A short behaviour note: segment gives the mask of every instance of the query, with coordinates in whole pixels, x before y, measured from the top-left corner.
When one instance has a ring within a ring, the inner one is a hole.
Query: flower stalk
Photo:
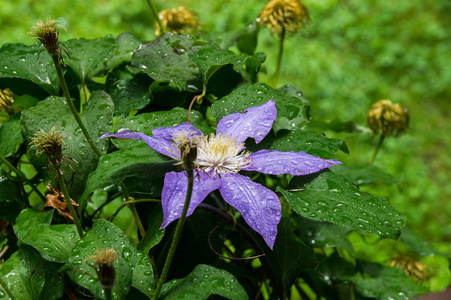
[[[279,77],[281,66],[282,59],[283,53],[284,42],[286,34],[286,32],[285,28],[282,27],[281,32],[279,43],[279,49],[277,62],[276,69],[275,73],[273,77],[273,83],[274,87],[277,87]]]
[[[66,186],[65,181],[61,172],[61,170],[57,170],[57,175],[59,186],[63,194],[68,207],[71,214],[73,218],[77,231],[77,232],[79,236],[81,240],[84,236],[80,221],[73,205],[68,191]]]
[[[186,217],[193,189],[194,179],[194,172],[192,168],[186,170],[188,179],[188,183],[186,196],[182,214],[177,224],[171,246],[164,267],[157,285],[157,287],[151,300],[156,300],[160,292],[165,281],[173,259],[179,241]]]
[[[153,3],[152,0],[146,0],[148,4],[157,23],[160,29],[161,33],[165,33],[166,32],[166,28],[165,28]]]

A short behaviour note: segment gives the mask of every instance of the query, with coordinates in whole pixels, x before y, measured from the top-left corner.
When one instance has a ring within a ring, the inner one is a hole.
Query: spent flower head
[[[159,13],[159,17],[162,22],[163,26],[170,32],[177,34],[187,34],[191,32],[199,27],[199,23],[194,12],[185,8],[186,7],[182,6],[181,7],[168,10],[164,10]],[[155,35],[158,36],[162,33],[162,31],[158,23],[156,23]]]
[[[196,143],[197,154],[191,158],[196,160],[194,164],[197,174],[194,180],[193,191],[188,209],[187,216],[191,215],[199,204],[213,191],[218,189],[225,201],[238,210],[247,224],[262,236],[271,249],[274,244],[277,233],[277,226],[281,217],[281,205],[278,197],[273,191],[253,181],[249,177],[239,174],[240,171],[255,171],[267,174],[278,175],[282,174],[301,175],[311,174],[340,163],[333,160],[327,160],[300,152],[286,152],[263,150],[252,153],[246,152],[244,144],[247,138],[252,137],[258,144],[269,133],[277,116],[277,111],[274,100],[270,100],[263,105],[249,108],[242,112],[236,112],[225,117],[218,122],[216,134],[205,135],[199,130],[187,122],[174,127],[162,127],[154,129],[151,137],[139,132],[134,132],[126,130],[101,136],[101,138],[110,137],[133,139],[143,139],[153,150],[179,161],[182,166],[186,156],[185,148],[179,147],[180,135],[184,135],[185,145],[191,140],[190,146]],[[162,195],[162,202],[164,217],[162,229],[181,216],[188,184],[187,171],[166,173]]]
[[[265,6],[257,19],[260,25],[265,24],[275,35],[281,35],[282,31],[283,30],[294,33],[299,29],[306,25],[311,21],[307,7],[298,0],[271,0]]]
[[[0,111],[4,111],[9,115],[13,114],[14,111],[12,107],[14,100],[12,91],[8,88],[4,89],[5,90],[0,89]]]
[[[406,132],[408,128],[409,122],[409,114],[408,109],[400,104],[394,104],[389,100],[381,100],[372,105],[368,112],[367,118],[368,126],[372,129],[374,133],[378,133],[386,137],[394,135],[395,136]]]
[[[49,18],[45,23],[41,20],[37,21],[36,25],[32,27],[28,33],[28,35],[32,35],[42,43],[50,55],[58,55],[59,58],[62,59],[61,50],[61,45],[62,45],[59,41],[59,30],[63,29],[67,31],[63,25],[57,24],[60,21]],[[69,56],[66,48],[62,50]]]
[[[416,281],[420,282],[428,278],[427,267],[424,263],[412,257],[406,256],[400,256],[393,258],[390,262],[390,266],[396,266],[402,268],[405,274],[409,276]]]
[[[31,142],[32,148],[36,148],[36,154],[38,157],[43,154],[45,154],[49,160],[56,160],[61,161],[62,151],[63,137],[65,134],[55,128],[57,127],[52,127],[48,133],[41,129],[31,138]]]
[[[95,255],[89,256],[86,260],[94,259],[94,265],[90,265],[95,271],[97,275],[101,285],[104,288],[112,288],[115,283],[115,270],[113,264],[117,259],[117,251],[114,250],[114,248],[108,248],[106,249],[98,249],[95,253]]]

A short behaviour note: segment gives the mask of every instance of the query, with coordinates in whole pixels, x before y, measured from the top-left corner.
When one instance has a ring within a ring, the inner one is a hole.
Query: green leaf
[[[299,275],[299,273],[305,270],[313,269],[318,265],[312,248],[308,246],[299,238],[294,233],[290,218],[286,213],[282,213],[282,217],[277,229],[278,229],[277,237],[274,246],[273,251],[266,247],[265,253],[273,268],[283,291],[287,293]]]
[[[376,182],[388,184],[392,184],[396,183],[396,179],[391,175],[387,173],[381,169],[372,164],[370,165],[359,166],[341,165],[337,165],[332,167],[333,171],[342,175],[358,185],[367,185]]]
[[[228,299],[238,300],[241,299],[249,299],[243,287],[240,285],[235,277],[226,271],[205,265],[197,265],[195,269],[186,277],[182,279],[175,279],[164,284],[162,291],[159,298],[164,299],[188,299],[197,300],[206,299],[211,295],[219,295]]]
[[[132,33],[125,32],[118,35],[115,40],[116,46],[115,51],[114,49],[113,57],[107,61],[107,70],[113,69],[119,66],[124,63],[128,63],[131,62],[132,57],[135,50],[140,46],[142,42],[136,38]]]
[[[236,40],[238,49],[242,52],[251,55],[253,55],[257,46],[259,27],[257,22],[255,20],[251,23],[239,33]]]
[[[285,152],[294,151],[296,152],[303,151],[309,154],[327,159],[333,158],[335,154],[338,150],[342,150],[343,152],[348,153],[348,150],[345,142],[338,139],[327,138],[326,136],[310,131],[295,130],[297,131],[288,131],[279,132],[273,141],[270,150],[277,150]]]
[[[272,99],[275,101],[278,114],[275,122],[273,128],[276,133],[281,129],[294,130],[298,129],[307,124],[309,118],[308,114],[309,106],[307,102],[299,97],[291,96],[287,96],[284,91],[276,90],[263,83],[244,83],[234,90],[228,95],[213,103],[212,106],[212,114],[215,118],[218,121],[227,115],[238,111],[242,111],[250,107],[262,105]]]
[[[0,78],[19,78],[28,80],[38,85],[52,95],[57,95],[60,87],[55,68],[52,60],[40,43],[36,43],[33,45],[29,46],[21,44],[4,44],[0,49]],[[43,50],[38,61],[38,53]]]
[[[41,129],[48,133],[54,126],[63,133],[64,148],[63,155],[66,155],[76,161],[77,163],[69,159],[63,161],[62,168],[67,182],[70,183],[74,169],[74,177],[70,194],[73,199],[77,199],[83,190],[88,176],[95,168],[98,161],[98,157],[87,142],[69,108],[65,103],[64,98],[50,97],[45,100],[41,101],[37,106],[23,111],[21,117],[21,121],[22,131],[27,145],[29,145],[33,135]],[[99,91],[94,91],[83,112],[80,116],[86,127],[93,141],[102,153],[106,152],[107,141],[97,139],[103,134],[111,131],[112,121],[113,103],[110,97],[105,92]],[[36,157],[35,149],[28,148],[28,153],[30,160],[33,164],[38,172],[53,179],[54,175],[48,175],[47,164],[44,155],[39,158]]]
[[[191,61],[195,63],[199,69],[202,77],[203,86],[207,86],[209,80],[213,75],[217,71],[225,65],[232,64],[238,72],[244,72],[243,66],[246,59],[247,55],[242,54],[238,55],[228,50],[222,49],[216,44],[210,43],[212,44],[205,45],[200,48],[197,53],[189,56]]]
[[[406,246],[412,250],[418,255],[422,257],[428,256],[441,255],[445,255],[439,251],[431,244],[417,235],[408,227],[404,227],[402,230],[402,233],[400,237],[400,241]]]
[[[163,222],[163,212],[160,204],[159,208],[154,208],[151,213],[148,217],[148,224],[145,237],[139,242],[137,249],[142,251],[147,254],[151,248],[155,246],[163,239],[165,231],[164,229],[161,229],[161,225]]]
[[[96,297],[103,298],[103,290],[97,280],[92,278],[97,276],[94,271],[88,264],[94,265],[92,256],[95,255],[97,250],[112,248],[117,252],[117,261],[114,262],[115,276],[115,284],[113,288],[114,295],[120,299],[124,299],[130,290],[132,284],[133,270],[137,265],[139,257],[137,251],[130,243],[126,235],[117,227],[111,223],[104,220],[95,220],[92,228],[81,241],[77,243],[68,262],[76,274],[75,279],[78,284],[90,290]],[[143,280],[148,280],[150,275],[145,275],[142,269],[145,265],[143,261],[138,272]]]
[[[354,254],[354,250],[352,245],[346,237],[350,230],[346,228],[327,222],[319,222],[311,220],[298,216],[297,218],[293,218],[295,222],[299,229],[298,231],[300,236],[306,243],[312,247],[316,247],[320,248],[329,247],[340,248],[345,250],[352,255]]]
[[[77,39],[73,39],[63,42],[70,52],[70,59],[65,59],[65,64],[69,66],[75,73],[77,77],[77,82],[80,83],[85,82],[87,77],[93,77],[97,75],[98,70],[105,69],[108,61],[113,55],[114,50],[116,46],[115,39],[111,36],[107,36],[107,37],[89,40],[83,38]]]
[[[142,45],[133,55],[131,63],[135,70],[143,72],[156,81],[163,81],[168,80],[178,85],[184,90],[197,91],[201,85],[201,80],[198,69],[195,64],[190,61],[188,55],[197,52],[197,47],[193,46],[195,42],[190,35],[177,35],[167,32],[151,42]]]
[[[151,298],[154,292],[155,286],[155,282],[154,277],[153,268],[149,260],[148,256],[144,254],[145,252],[141,253],[137,253],[137,262],[135,268],[134,266],[133,275],[132,286],[136,288],[145,295]]]
[[[49,262],[43,260],[45,281],[43,289],[40,295],[39,300],[54,300],[61,299],[64,291],[64,283],[62,277],[58,272],[61,267],[61,264]]]
[[[306,218],[319,221],[327,221],[359,231],[368,233],[377,234],[383,237],[395,239],[399,237],[401,228],[405,225],[405,217],[399,213],[392,207],[387,199],[383,197],[371,195],[360,191],[352,182],[337,174],[328,171],[305,176],[295,177],[290,184],[290,188],[295,189],[301,189],[302,191],[289,192],[278,187],[277,190],[283,194],[295,212]]]
[[[133,176],[154,179],[163,177],[165,173],[173,170],[174,161],[167,158],[157,153],[145,144],[140,144],[135,146],[124,148],[101,157],[96,170],[90,175],[86,184],[86,188],[80,199],[85,199],[91,193],[98,189],[102,189],[106,191],[111,190],[117,186],[124,178]]]
[[[9,180],[5,171],[0,169],[0,202],[4,206],[6,202],[10,202],[12,206],[17,206],[20,212],[21,206],[26,206],[26,201],[22,195],[20,186],[17,182]],[[6,207],[2,208],[2,213],[0,214],[6,213]]]
[[[416,283],[409,277],[405,274],[403,270],[397,267],[386,267],[375,263],[361,262],[361,266],[363,270],[363,274],[359,273],[347,279],[354,284],[357,292],[366,297],[370,297],[382,300],[404,300],[422,294],[427,293],[429,290]]]
[[[0,154],[4,157],[8,157],[14,154],[19,146],[23,141],[22,136],[20,130],[20,119],[19,115],[15,115],[10,118],[8,122],[4,123],[0,126]]]
[[[44,271],[44,265],[42,260],[39,256],[37,252],[30,247],[25,246],[21,246],[18,251],[12,254],[6,262],[2,264],[2,268],[0,268],[0,275],[17,300],[34,300],[38,299],[44,286],[44,280],[45,276]],[[5,291],[0,285],[0,298],[8,297]]]
[[[122,72],[119,79],[115,82],[112,85],[108,90],[108,92],[111,96],[114,102],[115,112],[115,116],[123,117],[127,117],[132,110],[137,110],[143,108],[150,103],[152,96],[149,91],[150,79],[146,76],[139,74],[132,78],[129,72]]]
[[[140,114],[136,116],[128,117],[120,121],[118,127],[118,131],[125,130],[140,132],[150,136],[152,135],[152,130],[161,127],[170,127],[175,126],[187,121],[188,110],[178,107],[176,107],[169,111],[162,111]],[[205,135],[211,133],[211,128],[209,127],[207,122],[199,112],[193,110],[190,114],[190,123],[195,127],[202,131]],[[119,148],[138,145],[139,144],[147,145],[144,141],[140,140],[116,139],[112,139],[113,143]]]
[[[79,239],[75,226],[74,224],[68,225],[63,224],[57,225],[49,225],[53,214],[53,210],[47,211],[43,213],[30,209],[25,209],[18,217],[14,226],[14,230],[19,239],[19,244],[22,243],[28,244],[38,250],[42,257],[49,261],[63,263],[67,263],[74,245]]]

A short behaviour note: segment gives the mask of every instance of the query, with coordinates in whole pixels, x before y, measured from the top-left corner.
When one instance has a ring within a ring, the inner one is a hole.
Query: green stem
[[[83,232],[80,221],[72,203],[71,200],[69,193],[66,187],[64,179],[60,170],[57,170],[56,173],[57,173],[59,186],[63,194],[68,207],[74,220],[75,226],[76,224],[77,231],[81,240],[83,237]]]
[[[69,107],[84,135],[89,144],[96,154],[100,157],[102,154],[93,141],[90,135],[82,121],[80,117],[70,96],[70,94],[63,75],[61,65],[58,54],[53,54],[55,55],[51,55],[54,63],[64,96]]]
[[[141,237],[144,237],[145,235],[145,230],[139,217],[139,215],[136,209],[136,207],[134,203],[129,201],[130,197],[127,191],[125,184],[122,182],[121,181],[120,186],[124,196],[124,202],[130,210],[131,211],[134,218],[136,224],[141,235]]]
[[[156,9],[152,1],[153,0],[147,0],[147,2],[152,12],[152,13],[160,28],[162,33],[164,33],[166,32],[166,28],[164,27],[162,22]]]
[[[8,295],[9,296],[11,300],[16,300],[16,298],[9,288],[8,287],[4,280],[3,280],[1,276],[0,277],[0,284]]]
[[[44,203],[46,203],[46,199],[45,197],[36,187],[23,173],[16,168],[4,157],[0,154],[0,160],[24,182],[26,182],[32,189],[41,199]]]
[[[113,299],[112,296],[112,289],[110,288],[104,288],[105,300],[109,300]]]
[[[176,250],[181,234],[192,194],[194,178],[193,173],[193,168],[189,168],[185,171],[187,172],[188,182],[187,191],[184,205],[183,209],[182,214],[178,222],[169,252],[162,272],[155,291],[153,295],[152,300],[156,300],[157,299],[163,285],[164,284]]]
[[[376,146],[375,150],[369,162],[370,166],[373,163],[377,155],[383,144],[385,136],[383,135],[381,135],[378,143]]]
[[[124,201],[121,205],[116,211],[109,219],[110,222],[112,222],[119,212],[126,206],[130,204],[146,202],[161,202],[161,200],[155,199],[140,199],[138,200],[134,200]]]
[[[286,33],[285,28],[282,28],[281,37],[280,36],[279,46],[279,50],[276,68],[276,71],[274,75],[273,80],[274,88],[278,87],[277,86],[280,72],[282,59],[283,53],[284,42]]]

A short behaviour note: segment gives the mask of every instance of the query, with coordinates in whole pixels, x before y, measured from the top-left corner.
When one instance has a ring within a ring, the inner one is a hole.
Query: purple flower
[[[134,139],[143,139],[151,148],[160,153],[175,159],[181,161],[180,144],[188,142],[197,144],[197,158],[195,164],[197,172],[194,181],[193,191],[187,216],[191,215],[195,209],[206,197],[211,192],[218,188],[224,200],[239,211],[248,225],[260,234],[272,250],[277,234],[277,226],[281,217],[281,206],[278,196],[271,190],[238,173],[241,170],[258,172],[275,175],[283,174],[300,175],[310,174],[339,163],[338,161],[322,159],[302,152],[286,152],[263,150],[252,153],[245,152],[244,141],[251,136],[258,144],[269,133],[277,116],[275,101],[271,100],[263,105],[249,108],[241,113],[236,112],[225,117],[218,122],[216,135],[212,134],[205,136],[196,128],[187,122],[174,127],[163,127],[152,130],[153,138],[139,132],[123,131],[113,134],[105,134],[100,138],[111,137]],[[186,194],[188,180],[186,171],[180,172],[170,172],[165,175],[162,197],[164,220],[161,227],[164,228],[181,216]]]

